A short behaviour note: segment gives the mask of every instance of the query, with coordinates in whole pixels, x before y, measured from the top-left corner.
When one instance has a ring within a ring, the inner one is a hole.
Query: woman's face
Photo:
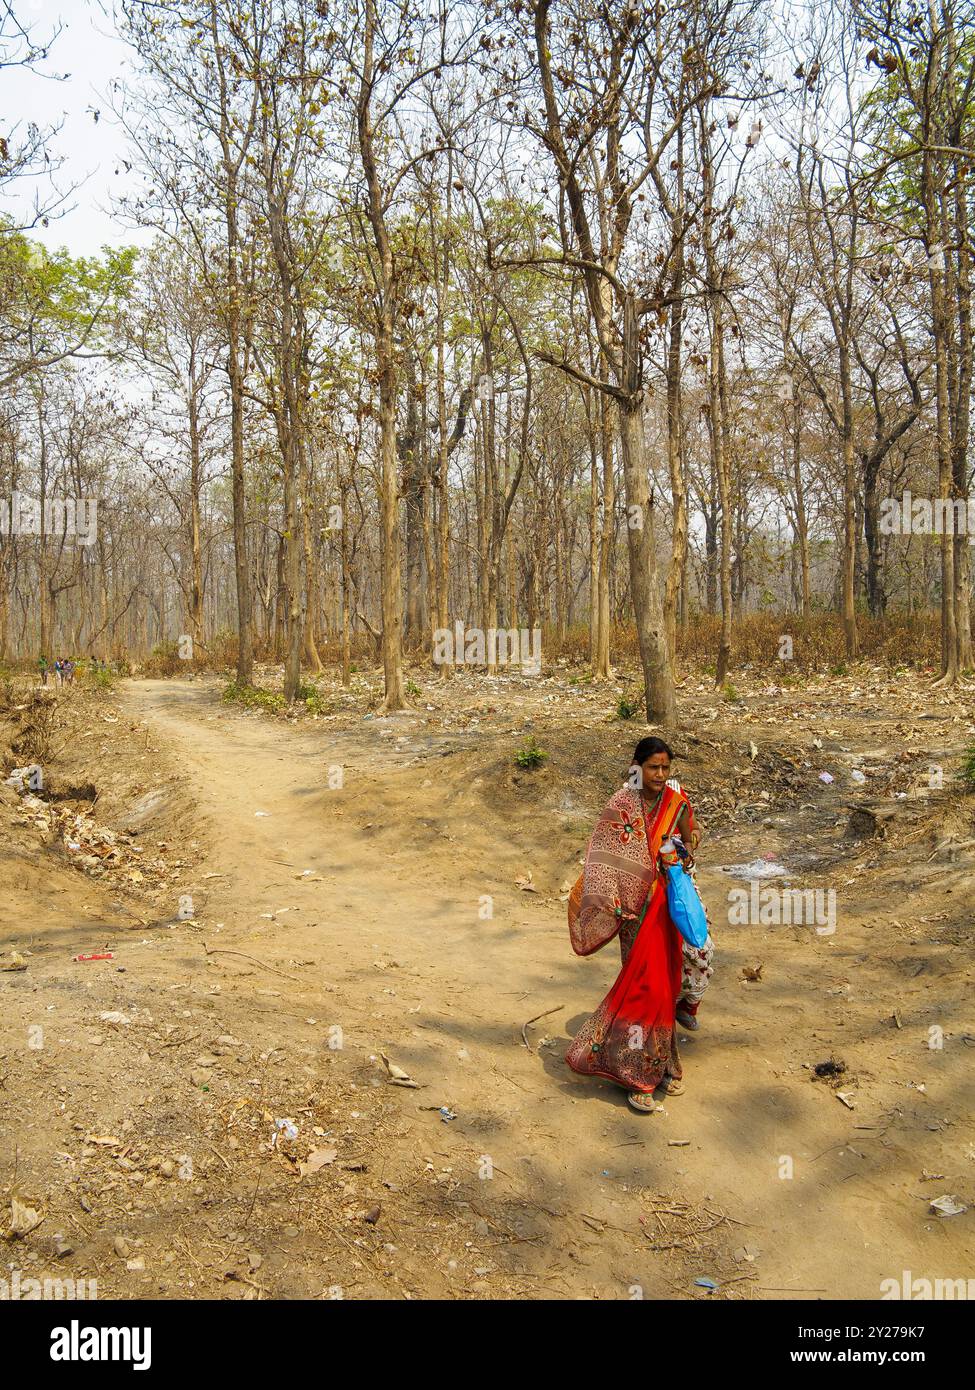
[[[642,763],[641,768],[644,789],[655,795],[662,791],[670,775],[671,760],[666,753],[660,752],[652,755]]]

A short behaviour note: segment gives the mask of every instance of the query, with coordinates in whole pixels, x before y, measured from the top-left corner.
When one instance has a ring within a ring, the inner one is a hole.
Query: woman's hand
[[[688,842],[689,856],[687,863],[687,868],[693,868],[696,861],[696,852],[700,842],[700,833],[696,826],[691,830]]]

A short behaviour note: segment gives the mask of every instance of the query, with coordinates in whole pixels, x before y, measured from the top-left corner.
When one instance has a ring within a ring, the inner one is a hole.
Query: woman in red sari
[[[667,785],[673,753],[663,740],[650,736],[637,743],[629,782],[611,798],[590,839],[584,873],[569,899],[569,924],[573,950],[588,956],[619,934],[623,965],[611,990],[577,1035],[565,1057],[569,1066],[579,1074],[604,1076],[627,1088],[629,1105],[642,1112],[654,1111],[653,1090],[662,1085],[669,1096],[682,1094],[682,1071],[677,1042],[675,1011],[682,984],[682,939],[669,916],[664,878],[659,865],[661,843],[677,834],[693,855],[698,838],[691,806],[683,792]]]

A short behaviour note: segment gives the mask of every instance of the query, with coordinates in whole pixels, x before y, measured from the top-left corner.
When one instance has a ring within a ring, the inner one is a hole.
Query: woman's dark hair
[[[649,736],[640,740],[636,745],[633,756],[633,764],[642,765],[648,758],[660,753],[665,753],[672,761],[675,755],[667,743],[658,737],[654,736]]]

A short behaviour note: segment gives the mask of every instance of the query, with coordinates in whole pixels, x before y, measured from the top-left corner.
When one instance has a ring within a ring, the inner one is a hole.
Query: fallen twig
[[[204,950],[207,956],[218,953],[231,954],[256,964],[267,970],[295,983],[302,983],[297,977],[290,975],[271,966],[265,962],[247,954],[228,948],[210,948],[203,941]]]
[[[540,1014],[528,1020],[522,1027],[522,1037],[525,1045],[529,1052],[534,1052],[527,1038],[527,1028],[536,1022],[563,1009],[565,1006],[559,1005]]]

